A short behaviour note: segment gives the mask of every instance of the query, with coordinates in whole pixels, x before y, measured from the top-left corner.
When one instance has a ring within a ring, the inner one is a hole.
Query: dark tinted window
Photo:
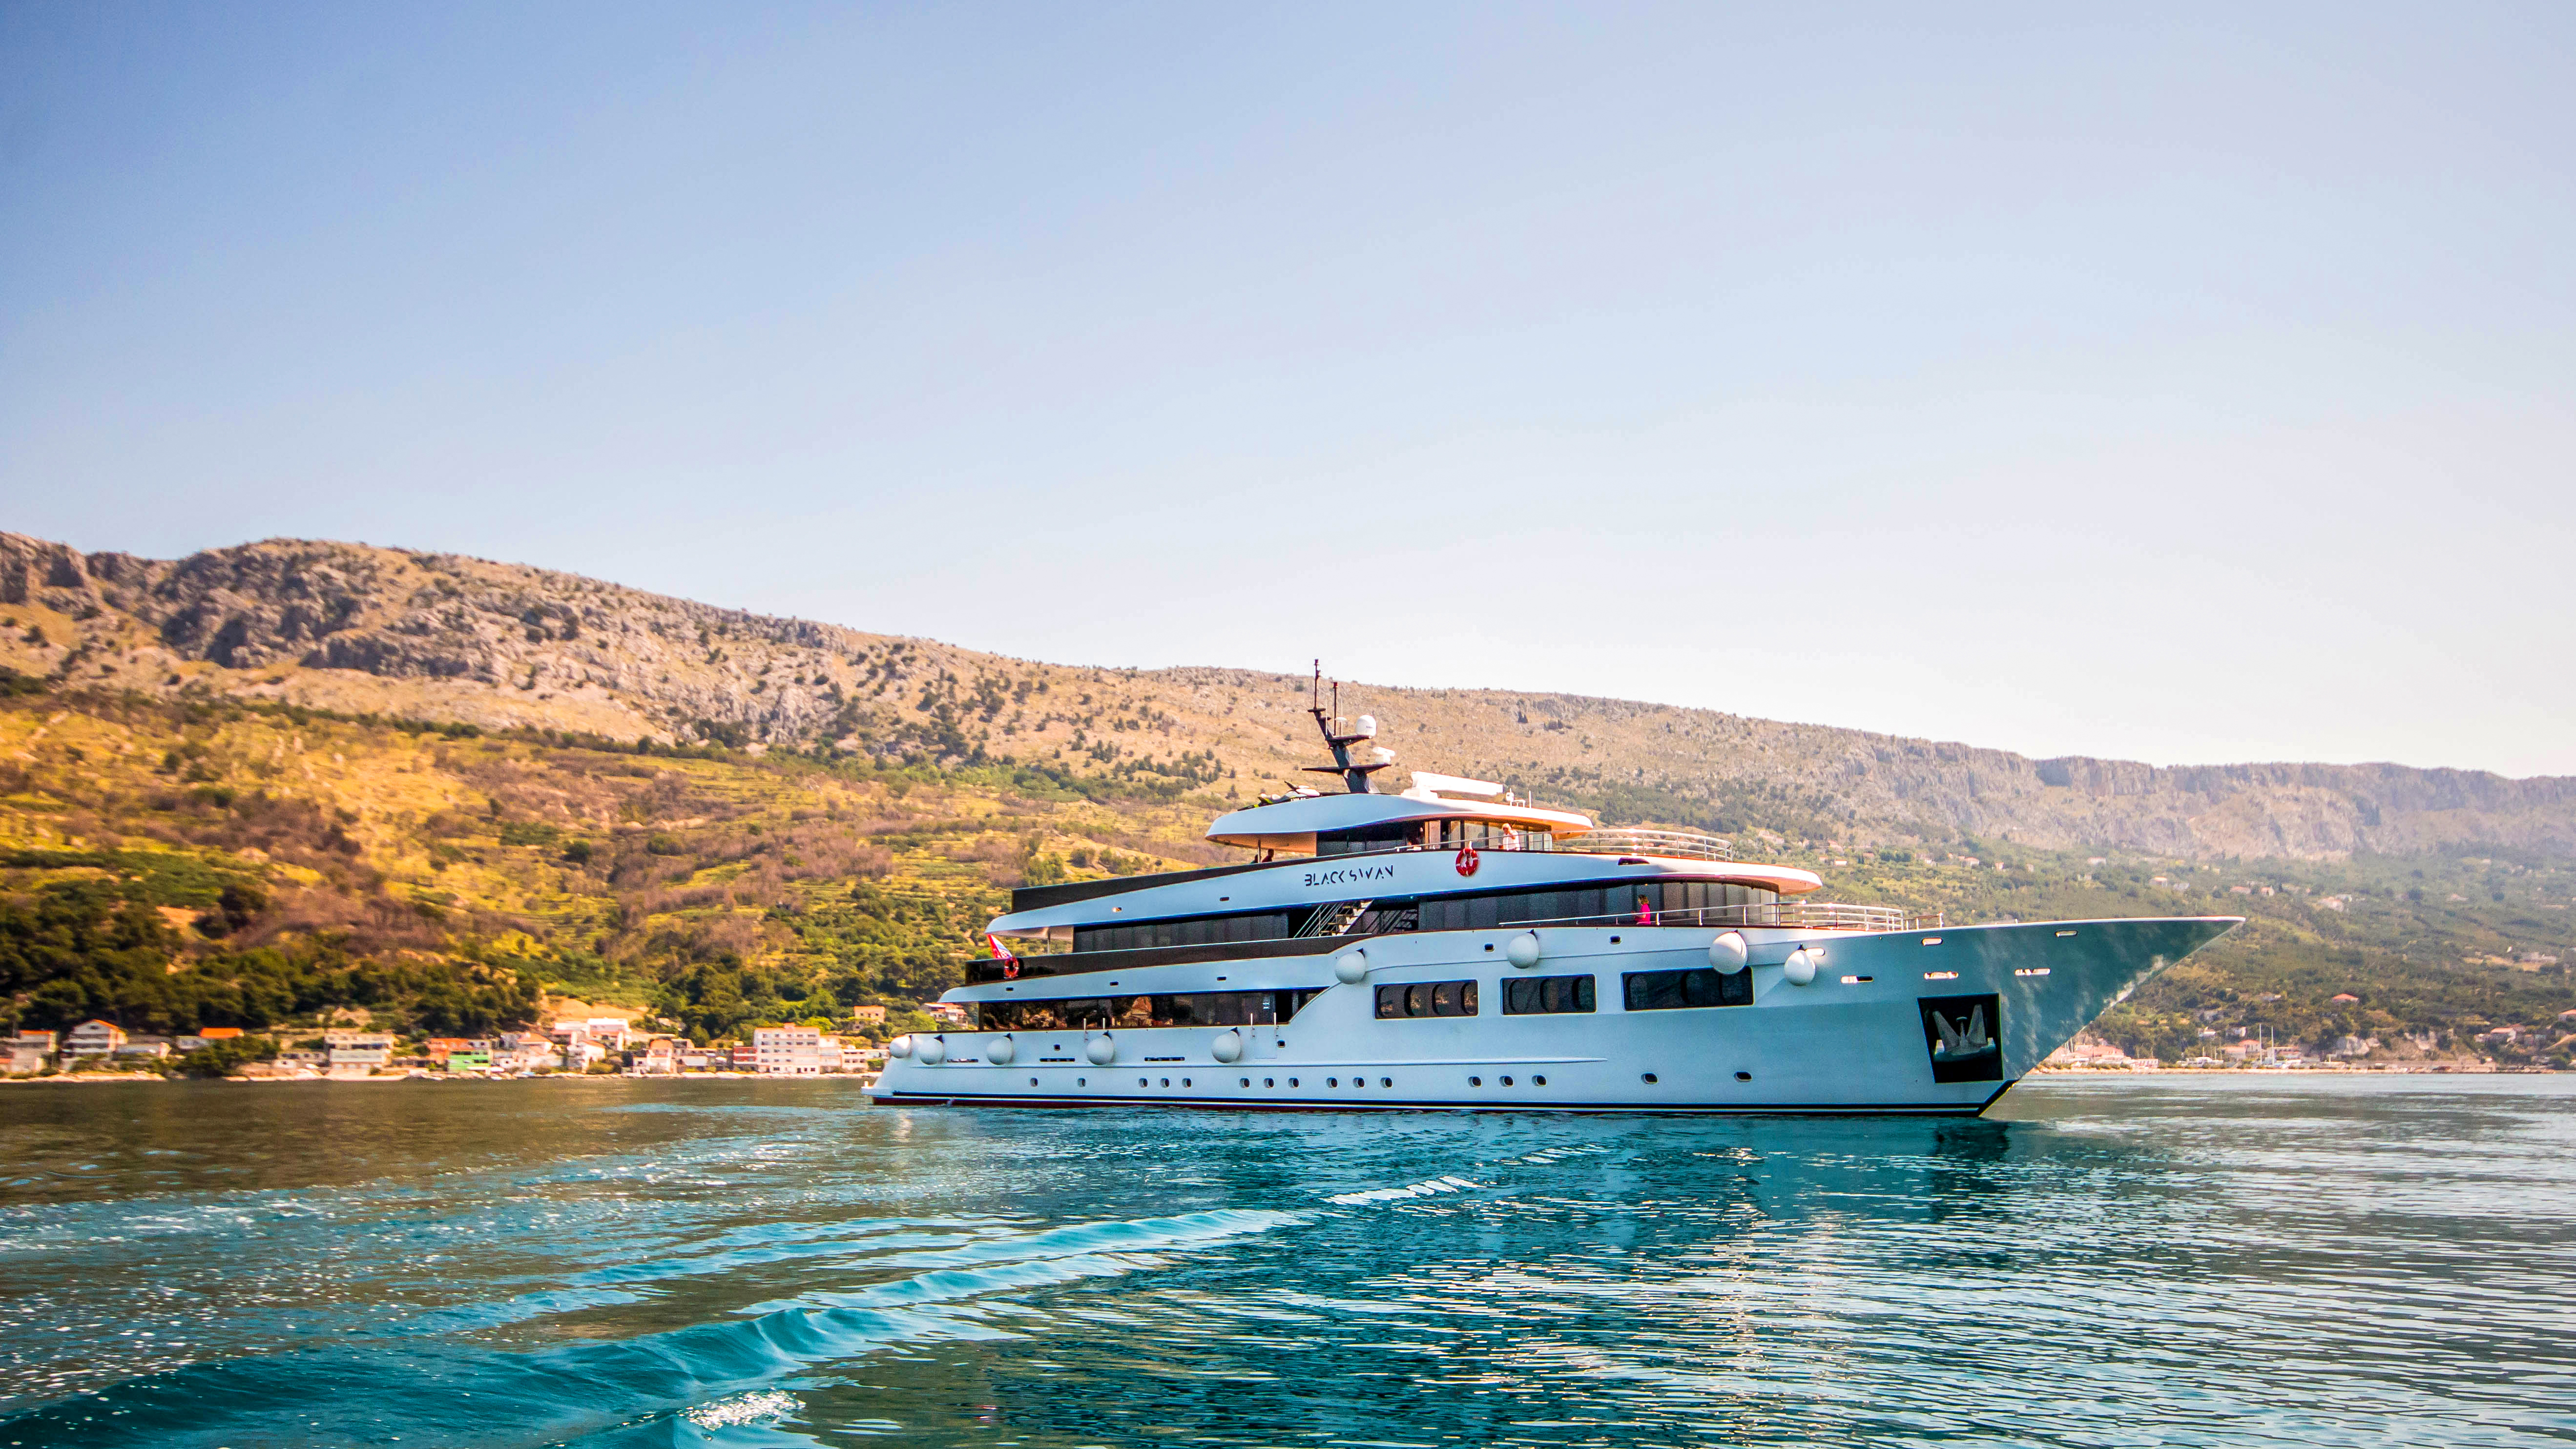
[[[1226,916],[1075,927],[1073,949],[1077,951],[1121,950],[1163,946],[1194,946],[1286,938],[1292,934],[1289,913],[1270,912]]]
[[[972,1004],[979,1029],[1009,1031],[1073,1030],[1148,1027],[1269,1025],[1287,1020],[1322,991],[1315,989],[1016,1000]]]
[[[1691,970],[1629,973],[1624,976],[1625,1009],[1635,1011],[1745,1005],[1753,1002],[1752,973],[1748,970],[1729,975],[1705,968]]]
[[[1767,888],[1711,882],[1672,881],[1457,895],[1424,900],[1415,907],[1416,927],[1421,930],[1490,929],[1532,923],[1572,925],[1685,924],[1767,924],[1763,909],[1777,903],[1777,893]]]
[[[1596,988],[1594,976],[1587,974],[1526,978],[1507,978],[1503,983],[1503,1014],[1589,1013],[1596,1010]]]
[[[1462,981],[1381,985],[1376,990],[1376,1015],[1381,1019],[1474,1016],[1478,1014],[1478,989],[1476,981]]]

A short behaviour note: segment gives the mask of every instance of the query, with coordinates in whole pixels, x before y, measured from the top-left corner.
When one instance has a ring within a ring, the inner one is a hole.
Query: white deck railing
[[[1553,848],[1560,852],[1617,855],[1656,856],[1724,861],[1731,859],[1728,841],[1700,831],[1627,828],[1595,829],[1556,843]]]

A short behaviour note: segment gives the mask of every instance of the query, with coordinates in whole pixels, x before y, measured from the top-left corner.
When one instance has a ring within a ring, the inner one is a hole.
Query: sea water
[[[2576,1440],[2576,1079],[2239,1077],[2054,1079],[2017,1087],[1989,1120],[1955,1121],[874,1109],[838,1080],[0,1087],[0,1446],[859,1444],[1092,1445],[2531,1444]]]

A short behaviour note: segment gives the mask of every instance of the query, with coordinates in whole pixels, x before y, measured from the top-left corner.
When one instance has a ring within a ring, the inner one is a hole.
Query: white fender
[[[1015,1057],[1015,1047],[1012,1037],[1006,1034],[984,1043],[984,1057],[987,1062],[994,1065],[1008,1065]]]
[[[1513,967],[1526,970],[1538,965],[1542,956],[1541,945],[1538,935],[1533,931],[1526,931],[1513,937],[1506,945],[1504,955]]]
[[[1368,971],[1367,962],[1364,949],[1354,949],[1337,955],[1333,963],[1333,971],[1337,980],[1344,984],[1357,984],[1365,979]]]
[[[1114,1040],[1108,1033],[1101,1033],[1088,1039],[1085,1045],[1085,1056],[1093,1065],[1104,1066],[1112,1064],[1116,1059],[1117,1052]]]
[[[1717,935],[1710,944],[1707,955],[1711,966],[1722,974],[1732,975],[1741,972],[1747,965],[1749,950],[1747,941],[1740,932],[1728,931]]]
[[[1245,1044],[1240,1030],[1230,1030],[1215,1038],[1211,1045],[1211,1054],[1219,1063],[1232,1064],[1239,1060],[1243,1053]]]
[[[929,1037],[916,1039],[914,1047],[914,1058],[925,1065],[938,1065],[944,1061],[946,1048],[943,1037],[934,1035]]]
[[[887,1050],[890,1056],[898,1059],[909,1058],[913,1051],[913,1039],[908,1033],[895,1038],[888,1043]]]
[[[1816,957],[1804,948],[1799,948],[1791,953],[1784,963],[1784,978],[1792,984],[1802,986],[1810,984],[1816,976]]]

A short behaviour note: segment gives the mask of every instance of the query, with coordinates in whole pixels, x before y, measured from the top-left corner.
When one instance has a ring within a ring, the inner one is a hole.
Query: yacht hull
[[[1505,957],[1513,931],[1424,932],[1319,942],[1314,956],[1144,967],[1098,983],[1076,974],[961,989],[948,999],[973,1002],[1243,990],[1256,975],[1262,989],[1327,988],[1285,1024],[1233,1028],[1190,1026],[940,1033],[936,1061],[893,1060],[870,1094],[880,1104],[1057,1107],[1142,1105],[1237,1110],[1414,1110],[1975,1115],[1989,1109],[2015,1081],[2145,979],[2238,924],[2236,917],[2118,919],[1882,932],[1821,932],[1749,927],[1751,1003],[1631,1010],[1630,974],[1703,969],[1716,927],[1634,926],[1541,929],[1539,963],[1516,970]],[[1380,1018],[1377,986],[1468,980],[1479,983],[1477,1015]],[[1591,975],[1594,1011],[1503,1015],[1509,979]],[[1355,946],[1366,951],[1367,980],[1337,983],[1332,960]],[[1793,982],[1790,954],[1803,948],[1820,961],[1808,983]]]

